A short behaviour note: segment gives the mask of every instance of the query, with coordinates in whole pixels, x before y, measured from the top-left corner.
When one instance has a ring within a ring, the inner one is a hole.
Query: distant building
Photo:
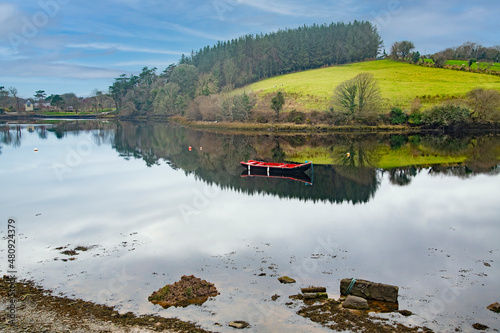
[[[36,103],[33,105],[39,109],[55,109],[55,107],[50,104],[52,103],[46,102],[42,103]]]
[[[31,101],[27,101],[25,104],[25,111],[30,112],[28,111],[32,111],[34,110],[34,106],[32,102]]]

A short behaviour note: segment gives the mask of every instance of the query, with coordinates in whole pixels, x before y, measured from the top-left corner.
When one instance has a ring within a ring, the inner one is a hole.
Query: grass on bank
[[[378,146],[375,151],[370,152],[373,164],[368,166],[384,169],[390,169],[399,167],[433,165],[438,164],[452,165],[464,162],[468,157],[464,155],[445,155],[426,152],[425,147],[412,148],[407,144],[399,149],[395,150],[387,146]],[[349,152],[349,147],[335,147],[332,151],[327,147],[308,147],[304,149],[293,149],[289,151],[285,150],[287,154],[287,159],[297,163],[302,163],[307,159],[318,165],[340,165],[341,158]]]
[[[288,99],[295,99],[294,106],[298,111],[321,110],[327,110],[331,105],[331,100],[335,87],[342,82],[364,72],[373,74],[379,85],[384,102],[384,107],[388,109],[393,106],[398,106],[405,109],[409,108],[414,99],[418,97],[436,103],[444,99],[465,96],[467,92],[479,87],[487,89],[496,89],[500,91],[500,77],[492,75],[418,66],[390,60],[377,60],[311,70],[274,77],[251,84],[237,90],[237,92],[258,92],[260,97],[280,91],[285,92]]]
[[[171,122],[197,129],[214,130],[221,132],[231,132],[244,133],[248,132],[257,133],[278,133],[281,135],[293,134],[299,132],[306,133],[310,132],[317,133],[350,133],[355,132],[359,133],[368,132],[380,132],[403,133],[411,132],[415,130],[407,126],[401,125],[377,125],[373,126],[361,125],[338,125],[334,126],[326,124],[298,124],[287,122],[282,123],[280,122],[274,123],[270,122],[266,123],[244,122],[224,122],[194,121],[182,116],[172,116],[167,119]]]

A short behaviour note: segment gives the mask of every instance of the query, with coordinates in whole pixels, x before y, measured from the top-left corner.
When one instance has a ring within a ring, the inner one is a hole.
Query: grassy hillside
[[[479,68],[482,69],[488,68],[493,71],[500,71],[500,63],[493,63],[491,67],[488,66],[491,65],[487,62],[481,62],[480,60],[479,64]],[[450,65],[468,67],[468,61],[462,60],[448,60],[444,63],[447,65]],[[474,69],[478,69],[478,63],[476,62],[472,64],[471,68]],[[432,63],[434,63],[432,59],[425,59],[425,62]]]
[[[425,99],[423,104],[436,103],[443,99],[453,96],[462,96],[472,89],[479,87],[496,89],[500,91],[500,77],[496,76],[445,69],[422,67],[389,60],[379,60],[311,70],[279,76],[257,82],[238,89],[239,92],[258,92],[261,97],[271,93],[275,93],[280,90],[287,93],[288,101],[288,109],[295,108],[299,110],[324,110],[329,108],[333,91],[338,84],[363,72],[368,72],[373,74],[379,83],[385,107],[399,106],[407,109],[416,97],[440,95],[437,99]],[[291,98],[296,101],[291,103]]]

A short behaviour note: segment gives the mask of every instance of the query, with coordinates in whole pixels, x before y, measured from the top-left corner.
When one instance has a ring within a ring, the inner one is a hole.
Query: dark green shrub
[[[431,109],[423,114],[421,119],[423,124],[431,126],[436,126],[445,127],[460,124],[464,124],[470,121],[470,113],[469,109],[463,107],[449,104],[449,105],[436,106]]]
[[[338,125],[336,126],[350,124],[352,121],[352,115],[348,112],[336,110],[335,111],[332,107],[331,109],[324,113],[322,120],[324,122],[330,125]]]
[[[390,112],[389,118],[391,123],[392,124],[397,125],[405,123],[407,121],[408,117],[401,108],[397,107],[393,107]]]
[[[269,122],[267,118],[263,115],[259,114],[255,116],[255,121],[258,123],[267,123]]]
[[[321,111],[314,110],[307,113],[306,114],[307,120],[306,118],[306,123],[310,124],[327,123],[328,113],[329,112]]]
[[[407,139],[405,136],[401,135],[392,135],[390,138],[390,143],[391,149],[396,150],[400,149],[403,146],[407,143]]]
[[[295,111],[297,110],[292,110],[289,114],[287,120],[296,124],[303,124],[305,120],[305,115],[303,112]]]
[[[412,62],[416,64],[417,63],[420,61],[420,54],[417,50],[417,52],[414,52],[412,56]]]
[[[419,145],[421,142],[421,136],[417,134],[417,135],[410,136],[408,139],[408,141],[411,143],[409,144],[415,145]]]
[[[408,123],[412,125],[417,125],[417,126],[422,124],[422,115],[420,111],[418,110],[411,112],[409,116],[408,117]]]

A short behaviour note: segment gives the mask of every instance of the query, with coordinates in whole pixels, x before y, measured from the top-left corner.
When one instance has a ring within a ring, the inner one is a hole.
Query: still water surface
[[[471,324],[478,322],[500,330],[498,316],[484,307],[499,300],[500,280],[500,178],[499,174],[500,140],[495,136],[448,137],[250,136],[198,132],[163,124],[99,123],[83,122],[54,125],[1,125],[0,173],[2,210],[0,234],[5,240],[8,217],[16,218],[18,230],[18,256],[19,276],[66,295],[115,306],[122,312],[153,313],[197,322],[210,331],[231,332],[226,323],[232,320],[247,320],[252,326],[248,332],[325,332],[323,328],[295,314],[301,306],[297,301],[288,306],[289,296],[300,292],[299,288],[311,285],[325,286],[331,298],[338,296],[340,279],[352,277],[400,286],[399,308],[414,311],[411,321],[442,331],[473,331]],[[200,306],[164,309],[147,301],[149,294],[190,274],[214,283],[221,294]],[[243,177],[239,161],[253,158],[269,160],[320,160],[308,174],[312,179],[312,186],[295,180]],[[72,259],[61,252],[78,246],[91,247],[89,251],[81,252]],[[298,284],[282,285],[276,279],[284,274],[295,278]],[[6,244],[0,251],[1,274],[5,274]],[[384,314],[389,318],[408,323],[400,314]],[[397,168],[386,166],[396,160],[404,166]],[[428,161],[448,161],[443,166]],[[282,296],[272,302],[274,294]]]

